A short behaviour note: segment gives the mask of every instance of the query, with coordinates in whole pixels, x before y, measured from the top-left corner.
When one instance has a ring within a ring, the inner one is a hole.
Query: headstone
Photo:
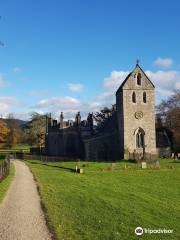
[[[142,169],[146,169],[147,167],[147,163],[146,162],[142,162]]]
[[[156,164],[156,168],[160,168],[160,163],[157,159]]]
[[[79,168],[78,171],[78,173],[83,174],[84,172],[83,168]]]
[[[115,170],[116,168],[116,163],[112,163],[111,168],[111,170]]]

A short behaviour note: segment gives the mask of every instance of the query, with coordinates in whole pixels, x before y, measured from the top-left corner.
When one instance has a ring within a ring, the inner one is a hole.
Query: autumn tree
[[[17,125],[17,121],[14,117],[13,114],[9,114],[8,118],[6,120],[9,131],[6,138],[6,146],[10,148],[14,146],[19,142],[21,134],[21,130],[18,124]]]
[[[5,120],[4,122],[2,118],[0,121],[0,142],[3,143],[5,142],[7,137],[9,133],[9,129],[6,123],[5,124]]]

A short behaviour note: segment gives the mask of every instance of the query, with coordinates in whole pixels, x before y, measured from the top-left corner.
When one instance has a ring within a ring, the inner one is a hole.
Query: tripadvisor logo
[[[136,228],[135,229],[135,234],[139,236],[143,234],[171,234],[173,233],[173,229],[164,229],[166,228],[160,229],[161,228],[157,229],[153,229],[145,228],[143,229],[142,227],[138,227]]]
[[[138,226],[135,230],[135,234],[139,236],[143,234],[143,228],[139,227]]]

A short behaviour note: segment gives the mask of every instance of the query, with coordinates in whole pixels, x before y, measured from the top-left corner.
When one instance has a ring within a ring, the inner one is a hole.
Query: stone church
[[[79,158],[90,161],[91,160],[106,160],[131,159],[141,160],[144,158],[152,160],[157,156],[155,121],[155,87],[137,62],[133,71],[128,75],[119,88],[116,93],[116,103],[111,112],[100,128],[93,125],[93,114],[89,114],[86,120],[81,121],[81,116],[79,112],[77,114],[74,121],[70,120],[64,121],[63,113],[61,113],[59,122],[48,117],[47,122],[46,147],[46,154],[53,156],[61,156]]]

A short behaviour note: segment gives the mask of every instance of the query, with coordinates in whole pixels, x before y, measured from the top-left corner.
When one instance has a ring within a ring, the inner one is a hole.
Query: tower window
[[[146,103],[147,101],[147,99],[146,92],[143,92],[143,102]]]
[[[143,148],[145,144],[144,137],[145,134],[143,130],[141,129],[140,128],[136,134],[136,147],[139,148]]]
[[[139,72],[137,75],[137,85],[141,85],[141,74]]]
[[[136,95],[134,91],[132,94],[132,102],[135,103],[136,103]]]

